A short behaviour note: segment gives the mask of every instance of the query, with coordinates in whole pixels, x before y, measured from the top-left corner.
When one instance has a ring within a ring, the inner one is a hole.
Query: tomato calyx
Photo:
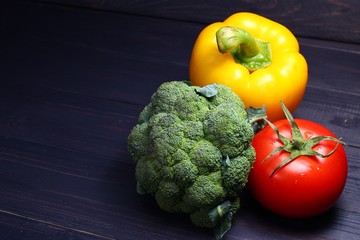
[[[282,151],[290,152],[290,155],[279,164],[275,168],[270,176],[270,178],[281,168],[292,161],[301,156],[318,156],[324,158],[328,157],[334,153],[340,144],[347,145],[340,139],[330,136],[318,136],[308,139],[304,139],[293,117],[289,111],[286,107],[283,102],[280,102],[282,108],[289,123],[291,127],[292,139],[287,138],[280,134],[279,130],[275,125],[266,119],[264,119],[275,132],[280,141],[284,144],[283,145],[274,149],[266,158],[262,160],[262,164],[264,162],[274,155]],[[337,143],[335,147],[330,152],[326,154],[322,154],[314,150],[313,151],[313,147],[319,143],[324,140],[328,140],[333,141]]]

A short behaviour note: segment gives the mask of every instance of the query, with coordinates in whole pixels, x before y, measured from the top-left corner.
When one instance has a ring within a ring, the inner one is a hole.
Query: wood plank
[[[360,96],[357,94],[351,94],[339,93],[335,91],[325,90],[318,88],[308,87],[304,99],[300,105],[299,109],[295,112],[295,117],[309,119],[316,121],[330,129],[340,137],[348,138],[345,141],[351,146],[360,148],[360,128],[359,124],[360,116]]]
[[[307,39],[299,38],[300,47],[300,51],[307,60],[309,69],[309,82],[307,86],[317,88],[328,89],[332,91],[335,91],[339,94],[352,94],[359,95],[360,91],[360,85],[358,81],[358,77],[360,74],[359,61],[360,63],[360,45],[356,44],[342,44],[337,42],[319,41],[312,39]]]
[[[84,239],[93,240],[97,239],[106,240],[112,239],[107,237],[94,234],[90,232],[80,231],[76,229],[69,228],[65,228],[65,229],[61,226],[47,222],[37,219],[31,218],[19,214],[15,214],[11,212],[1,211],[0,209],[0,220],[2,223],[0,226],[0,230],[2,238],[9,240],[24,239],[45,239],[43,240],[52,239]]]
[[[5,76],[11,78],[11,88],[16,88],[19,94],[26,94],[29,85],[16,86],[16,82],[26,78],[28,82],[38,86],[30,93],[34,96],[40,96],[49,91],[48,95],[56,94],[56,90],[84,95],[84,99],[89,100],[86,96],[93,96],[92,101],[96,101],[96,97],[106,98],[127,103],[132,102],[143,106],[148,103],[151,94],[163,81],[187,79],[187,68],[193,41],[203,26],[170,21],[160,21],[154,18],[149,25],[148,18],[123,15],[100,13],[69,9],[66,22],[57,8],[46,6],[37,11],[39,19],[48,16],[48,20],[55,28],[50,28],[46,25],[41,25],[37,18],[25,15],[32,11],[23,10],[24,20],[28,25],[25,31],[19,31],[22,27],[15,12],[8,11],[8,23],[16,27],[8,31],[4,40],[6,44],[14,43],[18,45],[17,52],[4,52],[8,59],[3,64]],[[357,66],[360,61],[360,45],[341,44],[325,41],[320,41],[305,39],[300,39],[301,49],[309,64],[309,83],[308,88],[311,103],[317,101],[323,94],[317,93],[318,89],[330,89],[332,93],[324,99],[319,99],[324,104],[331,103],[329,107],[337,111],[344,106],[335,106],[338,102],[334,96],[349,98],[354,106],[352,110],[344,116],[339,111],[336,116],[327,116],[329,120],[335,122],[344,121],[356,127],[360,87],[358,80],[360,70]],[[104,22],[110,22],[115,24],[104,28],[99,27],[99,23],[95,23],[93,15],[102,18]],[[125,39],[121,37],[117,29],[125,29],[129,33]],[[137,26],[141,26],[140,31],[130,31],[129,22]],[[131,42],[136,42],[140,48],[126,48]],[[316,118],[317,110],[312,113],[307,113],[304,117]],[[190,36],[177,41],[177,34]],[[165,53],[158,50],[163,47],[163,43],[172,43],[166,45]],[[93,38],[88,38],[92,31],[99,33]],[[14,66],[23,65],[22,71],[18,71]],[[134,87],[133,82],[145,87]],[[354,138],[354,144],[359,144],[358,138]],[[158,24],[165,24],[165,27],[157,28]],[[349,134],[354,129],[346,128]],[[157,39],[149,43],[147,39]],[[188,49],[184,51],[176,51],[176,49]],[[52,9],[54,14],[47,16]],[[178,29],[175,35],[172,29]],[[36,54],[36,60],[30,57]],[[84,20],[89,25],[82,25]],[[335,129],[342,134],[342,129]],[[125,43],[127,44],[115,44],[114,42]],[[140,37],[140,33],[147,37]],[[20,51],[22,58],[18,58]],[[155,34],[151,31],[156,28]],[[73,38],[75,33],[78,38]],[[303,104],[306,104],[306,97]],[[61,48],[57,47],[60,43]]]
[[[191,0],[175,1],[152,1],[142,0],[134,1],[130,0],[124,1],[109,0],[105,1],[93,0],[42,0],[38,2],[97,9],[118,12],[186,21],[204,23],[206,24],[223,20],[233,13],[243,11],[253,12],[264,16],[279,22],[291,29],[297,36],[340,41],[360,43],[359,19],[360,11],[360,2],[356,0],[348,0],[334,1],[330,0],[310,1],[293,0],[281,1],[271,1],[263,0],[257,1],[235,0],[217,1],[199,0],[195,2]]]
[[[4,44],[15,44],[19,47],[16,53],[4,48],[4,53],[8,58],[6,68],[13,67],[15,62],[24,65],[25,69],[32,71],[35,66],[44,66],[40,69],[36,68],[44,77],[46,81],[60,81],[46,79],[61,74],[71,73],[85,82],[92,80],[91,76],[102,73],[97,79],[105,78],[120,79],[134,81],[155,81],[159,83],[165,80],[180,80],[188,78],[187,69],[193,44],[198,34],[206,25],[202,24],[189,24],[182,22],[152,19],[151,24],[147,23],[149,18],[129,15],[111,14],[100,12],[77,9],[58,8],[50,6],[35,7],[38,15],[34,17],[31,13],[34,6],[24,4],[18,11],[14,12],[9,8],[3,14],[3,27],[2,32]],[[360,45],[345,44],[309,39],[299,38],[302,52],[309,62],[310,82],[312,77],[318,79],[313,82],[321,87],[330,88],[334,86],[343,88],[347,91],[358,92],[360,87],[356,79],[360,70],[356,65],[360,60]],[[152,79],[152,74],[157,74],[161,69],[165,76],[160,80]],[[101,65],[96,57],[98,53],[107,55]],[[38,46],[38,60],[30,58],[34,53],[34,46]],[[138,75],[132,76],[133,72],[140,67],[145,69]],[[99,17],[108,24],[103,28],[98,21]],[[48,25],[41,24],[41,20],[46,18]],[[58,43],[64,47],[60,50],[55,47]],[[341,76],[341,80],[333,81],[334,77]],[[24,56],[20,59],[16,59],[20,52]],[[62,11],[66,11],[66,15],[62,15]],[[126,38],[122,35],[127,32]],[[146,66],[148,61],[151,66]],[[97,35],[91,35],[94,31]],[[332,74],[335,70],[338,74]],[[149,74],[149,80],[145,77]],[[13,70],[16,75],[16,69]]]

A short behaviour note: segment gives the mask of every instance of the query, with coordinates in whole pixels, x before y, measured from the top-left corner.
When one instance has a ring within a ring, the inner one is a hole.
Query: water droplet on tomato
[[[307,139],[311,138],[313,135],[313,133],[308,131],[307,130],[304,134],[304,137]]]
[[[321,149],[321,147],[319,146],[317,146],[313,148],[313,150],[319,152]]]

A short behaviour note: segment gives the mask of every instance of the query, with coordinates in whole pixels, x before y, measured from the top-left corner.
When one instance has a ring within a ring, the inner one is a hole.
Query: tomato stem
[[[262,162],[267,160],[274,155],[282,151],[285,151],[290,153],[289,157],[284,160],[278,165],[276,166],[274,170],[270,176],[270,178],[281,168],[295,159],[300,156],[316,156],[324,158],[328,157],[334,153],[340,144],[347,145],[340,139],[330,136],[319,136],[308,139],[304,139],[293,117],[289,111],[286,107],[283,102],[280,102],[282,108],[291,127],[292,134],[292,138],[289,139],[280,134],[280,133],[276,126],[266,119],[264,119],[275,132],[283,145],[273,150]],[[333,150],[326,154],[322,154],[312,149],[314,146],[324,140],[328,140],[333,141],[337,143]]]
[[[226,26],[219,29],[216,34],[216,38],[218,46],[219,51],[222,53],[230,53],[236,62],[246,67],[250,71],[254,71],[258,69],[263,68],[271,64],[271,53],[270,44],[254,38],[251,34],[244,30],[230,26]]]

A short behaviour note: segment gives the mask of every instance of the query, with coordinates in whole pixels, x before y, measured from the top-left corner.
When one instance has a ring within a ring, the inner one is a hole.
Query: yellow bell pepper
[[[193,85],[204,86],[213,83],[223,84],[232,88],[240,97],[247,107],[261,107],[265,105],[269,121],[284,119],[284,114],[280,104],[281,100],[293,114],[303,97],[306,88],[308,77],[308,69],[306,60],[299,52],[299,44],[294,35],[283,25],[253,13],[242,12],[233,14],[223,22],[217,22],[210,25],[201,31],[194,45],[190,61],[189,76]]]

